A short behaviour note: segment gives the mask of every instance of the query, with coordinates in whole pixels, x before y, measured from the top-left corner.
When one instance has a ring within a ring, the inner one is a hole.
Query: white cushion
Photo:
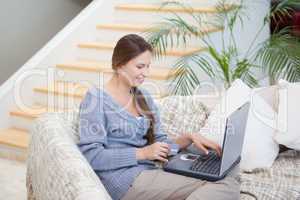
[[[276,113],[278,113],[278,100],[279,102],[278,86],[276,85],[272,85],[274,86],[270,86],[262,87],[256,90],[256,93],[260,95],[265,101],[267,103],[271,106]]]
[[[237,109],[249,100],[250,92],[251,94],[251,89],[245,84],[241,80],[237,79],[232,84],[230,88],[225,92],[223,94],[220,101],[212,110],[204,127],[200,131],[200,133],[209,139],[217,143],[222,146],[224,134],[226,118],[231,114]]]
[[[277,142],[286,146],[293,149],[300,150],[300,129],[299,120],[300,108],[299,104],[300,94],[300,83],[290,83],[281,79],[279,82],[279,96],[278,119],[278,131],[276,132],[275,139]]]
[[[240,164],[241,170],[250,171],[256,168],[267,168],[271,167],[278,154],[279,150],[279,146],[273,139],[276,129],[277,114],[274,110],[271,105],[267,103],[261,95],[262,89],[266,93],[267,88],[259,89],[253,89],[251,93],[251,103],[249,111],[242,153],[241,158],[242,156],[241,165]],[[270,87],[269,91],[270,93],[272,89]]]
[[[279,146],[273,139],[275,132],[277,115],[272,106],[276,104],[275,98],[271,98],[274,93],[274,88],[260,88],[252,90],[240,80],[236,80],[223,96],[220,102],[212,111],[204,127],[202,128],[200,133],[207,138],[216,142],[222,146],[225,130],[225,124],[226,118],[238,108],[248,101],[251,103],[245,132],[245,136],[242,153],[241,169],[243,170],[250,171],[256,168],[270,168],[279,152]],[[269,100],[268,104],[264,99]]]

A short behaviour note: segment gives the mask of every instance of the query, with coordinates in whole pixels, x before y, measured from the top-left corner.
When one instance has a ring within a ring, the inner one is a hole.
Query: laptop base
[[[190,170],[190,169],[192,165],[193,161],[185,161],[180,159],[180,157],[187,153],[180,153],[170,159],[170,161],[163,166],[163,170],[169,172],[186,176],[200,179],[214,182],[222,179],[225,178],[228,173],[237,165],[238,165],[241,159],[240,155],[237,160],[222,174],[218,175],[209,174],[201,172]]]

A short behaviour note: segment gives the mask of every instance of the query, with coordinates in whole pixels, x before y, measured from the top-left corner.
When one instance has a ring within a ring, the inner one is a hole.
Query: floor
[[[25,187],[26,179],[26,164],[25,162],[21,162],[10,160],[8,160],[0,158],[0,200],[4,199],[7,200],[25,200],[26,198],[26,185]]]

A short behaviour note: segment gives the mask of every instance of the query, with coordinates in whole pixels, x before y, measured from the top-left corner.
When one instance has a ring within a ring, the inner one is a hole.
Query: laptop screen
[[[236,161],[241,154],[243,145],[246,125],[250,103],[248,102],[235,111],[227,118],[225,132],[223,141],[222,156],[220,174],[223,174],[226,170],[230,168],[232,164]]]

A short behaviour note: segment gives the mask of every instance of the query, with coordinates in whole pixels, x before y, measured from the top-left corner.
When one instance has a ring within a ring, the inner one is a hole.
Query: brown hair
[[[151,45],[142,38],[142,37],[135,34],[129,34],[124,36],[119,40],[114,48],[112,58],[112,68],[116,71],[118,68],[127,63],[132,59],[144,52],[147,51],[153,52],[153,49]],[[147,140],[147,144],[153,144],[154,142],[154,125],[155,121],[153,113],[151,112],[149,107],[142,92],[137,88],[133,86],[131,92],[132,90],[134,97],[134,101],[143,114],[145,114],[150,120],[150,126],[146,133],[145,137]]]

